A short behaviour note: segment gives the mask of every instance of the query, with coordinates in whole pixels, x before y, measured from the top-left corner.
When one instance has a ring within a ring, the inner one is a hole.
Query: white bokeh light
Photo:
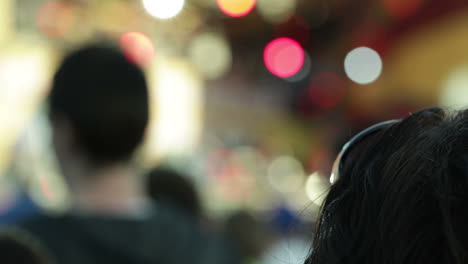
[[[212,33],[204,33],[194,39],[189,48],[189,55],[191,61],[204,76],[206,79],[215,79],[220,77],[230,69],[232,65],[232,57],[231,50],[228,43],[224,37],[218,34]]]
[[[321,205],[326,195],[328,187],[328,184],[323,179],[318,172],[313,172],[308,178],[306,182],[305,189],[307,196],[310,200],[311,201],[317,205]]]
[[[296,10],[297,2],[296,0],[258,0],[257,6],[259,12],[265,20],[271,23],[279,23],[286,20],[292,16]]]
[[[153,16],[160,19],[168,19],[174,17],[181,12],[184,6],[185,2],[185,0],[143,0],[143,5],[147,12]]]
[[[298,160],[293,157],[289,156],[282,156],[273,160],[268,169],[268,179],[273,188],[280,192],[286,193],[295,192],[302,186],[304,178],[304,170],[302,164]]]
[[[383,66],[382,60],[379,54],[374,50],[370,48],[366,47],[360,47],[355,49],[354,49],[348,53],[345,59],[344,65],[345,71],[348,77],[353,81],[359,84],[369,84],[377,80],[380,75],[382,71]]]

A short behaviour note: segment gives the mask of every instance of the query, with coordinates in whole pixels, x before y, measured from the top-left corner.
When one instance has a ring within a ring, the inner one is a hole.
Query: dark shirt
[[[224,263],[238,263],[225,242],[217,239],[204,232],[192,221],[172,209],[159,206],[152,209],[145,217],[126,217],[66,214],[61,216],[41,216],[21,224],[20,228],[26,231],[39,240],[48,249],[48,255],[52,256],[57,264],[91,264],[96,263],[103,264],[107,263],[118,264],[146,264],[153,263],[164,264],[187,263],[219,264]]]

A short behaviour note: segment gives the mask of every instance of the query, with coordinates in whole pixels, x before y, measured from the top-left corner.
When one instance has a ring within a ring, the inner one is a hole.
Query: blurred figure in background
[[[151,170],[147,176],[147,192],[157,205],[161,204],[165,206],[169,206],[184,215],[195,224],[212,237],[211,241],[205,241],[205,243],[210,243],[216,254],[219,255],[219,259],[223,259],[230,262],[239,263],[240,259],[239,252],[235,250],[235,247],[232,242],[231,237],[226,237],[224,233],[218,227],[218,223],[207,217],[204,212],[203,206],[195,185],[191,179],[186,175],[165,167],[158,167]]]
[[[44,215],[20,225],[20,228],[41,242],[57,263],[88,263],[133,263],[230,263],[214,253],[210,238],[194,224],[169,208],[154,205],[147,197],[143,181],[132,162],[133,154],[141,142],[148,122],[148,88],[143,71],[124,56],[119,49],[103,45],[89,45],[69,54],[64,60],[55,74],[49,99],[49,113],[52,129],[54,146],[60,168],[69,185],[72,207],[70,211],[60,216]]]
[[[242,263],[247,264],[257,264],[262,263],[261,259],[266,250],[269,246],[271,242],[271,237],[268,228],[247,211],[238,211],[229,216],[226,221],[225,226],[228,237],[236,247],[242,259]]]
[[[203,215],[202,207],[201,205],[199,196],[193,182],[188,177],[168,168],[158,167],[149,172],[147,182],[147,190],[150,197],[157,202],[167,203],[178,208],[182,211],[195,219],[200,220]]]
[[[398,264],[437,263],[468,263],[468,213],[467,208],[468,200],[468,110],[461,111],[452,115],[439,108],[430,108],[411,115],[401,120],[395,120],[379,123],[360,132],[344,146],[335,163],[332,178],[334,183],[324,202],[314,240],[314,248],[306,263],[315,264],[373,264],[377,263]]]

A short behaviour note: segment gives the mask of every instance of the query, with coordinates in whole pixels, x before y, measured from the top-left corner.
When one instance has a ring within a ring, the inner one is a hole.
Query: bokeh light
[[[299,82],[304,80],[310,76],[311,71],[312,67],[312,63],[310,57],[306,52],[303,66],[298,73],[290,77],[286,78],[287,81],[292,82]]]
[[[276,24],[286,20],[293,15],[296,8],[297,2],[296,0],[258,0],[257,7],[259,12],[266,21]]]
[[[244,16],[248,14],[254,9],[256,4],[256,0],[217,0],[217,3],[220,10],[227,15],[233,17],[240,17]]]
[[[304,170],[302,164],[296,159],[290,156],[282,156],[273,160],[268,169],[268,179],[271,185],[278,191],[287,193],[297,191],[301,186],[303,182],[304,178]]]
[[[321,205],[326,195],[328,185],[326,182],[318,172],[313,172],[308,178],[306,182],[305,189],[307,196],[313,203],[317,205]]]
[[[348,53],[345,59],[344,64],[345,71],[348,77],[353,81],[359,84],[369,84],[373,82],[378,79],[382,71],[383,64],[380,55],[374,50],[370,48],[366,47],[358,47]]]
[[[468,65],[463,65],[465,66],[460,66],[448,74],[447,78],[443,84],[440,96],[440,105],[447,107],[454,108],[464,108],[468,106]]]
[[[185,0],[143,0],[143,3],[144,7],[149,14],[156,18],[163,19],[168,19],[174,17],[179,14],[182,10],[184,6],[185,2]]]
[[[296,74],[300,71],[304,64],[305,58],[305,53],[303,49],[299,43],[293,39],[287,38],[281,37],[283,38],[278,38],[270,42],[266,47],[264,51],[264,61],[267,68],[270,72],[279,77],[286,78],[290,77]]]
[[[422,5],[422,0],[383,0],[382,2],[383,6],[390,16],[394,17],[392,18],[403,19],[409,17],[415,14],[419,9]]]
[[[60,1],[51,1],[44,3],[40,8],[37,13],[36,20],[36,24],[39,30],[45,35],[52,38],[57,38],[62,37],[70,31],[73,26],[75,22],[75,18],[74,13],[72,9],[67,3]]]
[[[339,75],[331,72],[322,72],[317,74],[312,78],[311,83],[309,87],[309,95],[311,100],[315,105],[325,109],[335,106],[340,103],[343,98],[345,94],[345,82],[341,79]]]
[[[202,96],[203,92],[203,82],[197,71],[195,71],[190,63],[183,59],[161,57],[157,64],[153,64],[149,69],[149,80],[151,85],[150,96],[151,94],[150,122],[147,131],[147,136],[145,144],[146,164],[154,164],[161,159],[186,154],[190,154],[198,144],[202,126],[202,108],[203,100]]]
[[[140,32],[128,32],[123,34],[120,38],[120,46],[128,60],[138,65],[143,66],[150,64],[153,58],[154,58],[155,52],[153,43],[149,37],[144,34]]]
[[[191,61],[203,75],[206,79],[216,79],[220,77],[230,69],[232,65],[232,56],[229,44],[223,36],[215,33],[205,33],[196,37],[189,46],[189,55]]]

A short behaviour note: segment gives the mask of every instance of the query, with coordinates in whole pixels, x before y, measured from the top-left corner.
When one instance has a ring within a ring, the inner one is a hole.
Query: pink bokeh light
[[[304,64],[305,58],[305,53],[302,47],[298,42],[294,40],[289,38],[282,37],[274,40],[269,43],[266,47],[264,51],[264,62],[268,70],[275,75],[282,78],[287,78],[292,76],[296,74],[300,71]]]

